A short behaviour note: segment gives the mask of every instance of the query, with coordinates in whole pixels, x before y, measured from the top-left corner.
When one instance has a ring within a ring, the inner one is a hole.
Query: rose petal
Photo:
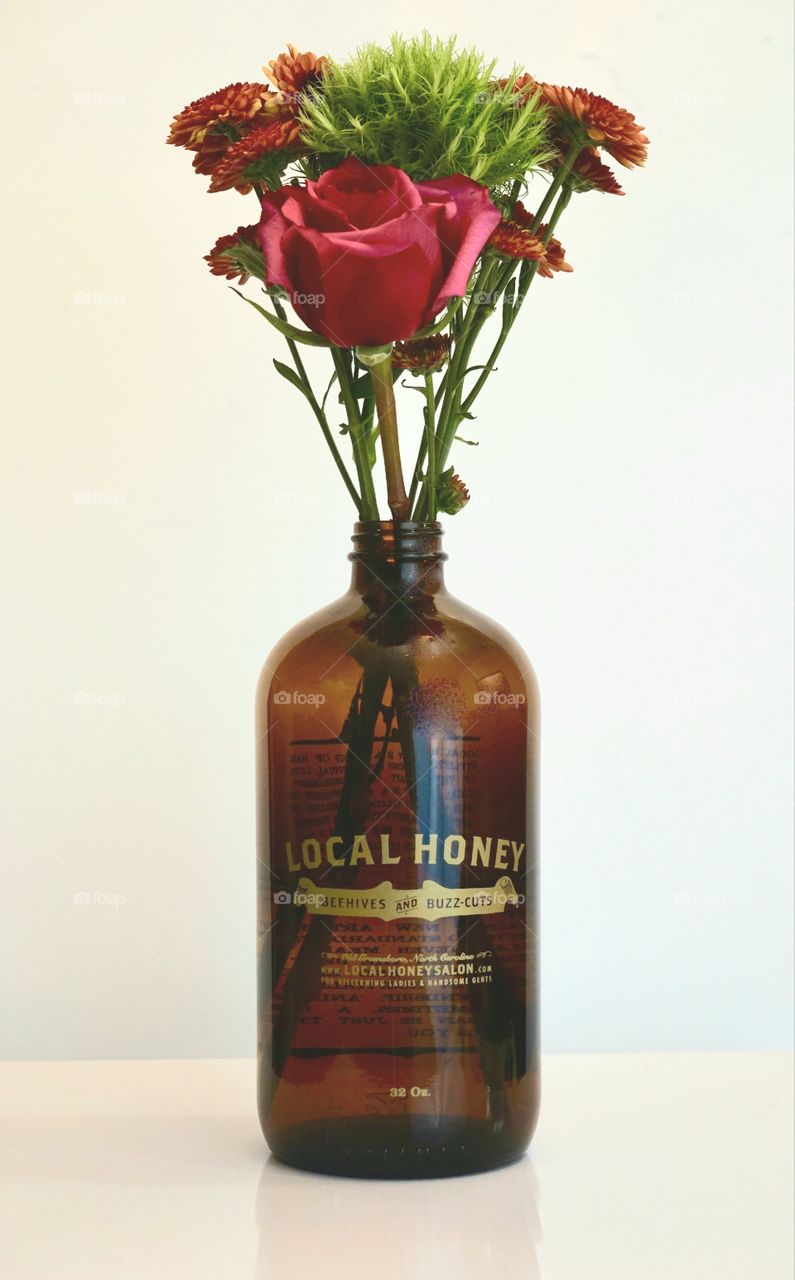
[[[445,200],[444,214],[439,223],[439,235],[447,260],[448,271],[433,304],[437,312],[451,297],[464,295],[474,264],[492,232],[499,223],[501,215],[490,199],[487,189],[462,175],[453,175],[417,186],[423,198]]]

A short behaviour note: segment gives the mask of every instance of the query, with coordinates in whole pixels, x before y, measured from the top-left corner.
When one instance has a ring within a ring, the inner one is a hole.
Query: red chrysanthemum
[[[211,175],[229,148],[232,140],[229,134],[208,132],[202,142],[195,148],[192,162],[194,170],[201,175]]]
[[[192,102],[174,117],[167,140],[169,144],[200,152],[208,135],[217,135],[234,140],[243,129],[249,129],[263,123],[280,110],[276,94],[266,85],[246,82],[232,84]]]
[[[557,271],[571,272],[573,268],[565,259],[565,252],[560,242],[553,236],[545,246],[544,241],[547,229],[546,224],[542,224],[533,232],[532,227],[534,216],[524,206],[521,201],[516,201],[513,219],[504,219],[492,235],[489,242],[499,253],[509,257],[537,262],[537,273],[549,279]]]
[[[221,236],[205,259],[212,274],[245,284],[253,273],[260,279],[265,279],[264,260],[259,241],[257,224],[249,226],[240,226],[234,234]]]
[[[573,267],[565,259],[565,252],[561,242],[552,236],[546,246],[544,256],[538,264],[538,274],[546,278],[552,278],[553,274],[560,271],[565,272],[573,272]],[[543,236],[546,229],[543,225],[539,229]]]
[[[263,66],[262,70],[277,90],[280,101],[295,108],[300,102],[300,98],[307,88],[318,81],[328,63],[327,57],[319,57],[311,52],[300,53],[293,45],[288,43],[287,52]]]
[[[289,161],[300,149],[300,124],[294,117],[274,120],[232,144],[214,170],[209,190],[215,192],[234,188],[243,194],[250,192],[255,182],[270,183],[278,179]]]
[[[492,234],[488,242],[498,253],[511,258],[539,261],[544,257],[544,245],[540,238],[515,219],[503,219]]]
[[[552,109],[561,125],[567,126],[575,139],[589,140],[604,148],[624,167],[642,166],[646,160],[649,140],[633,114],[602,97],[582,88],[561,87],[544,83],[540,86],[544,102]]]
[[[574,186],[582,190],[595,189],[605,193],[623,196],[624,192],[611,169],[601,161],[595,148],[585,148],[579,155],[573,166]]]
[[[439,368],[449,357],[451,340],[449,335],[438,334],[423,338],[394,343],[392,358],[393,367],[418,373],[430,372]]]

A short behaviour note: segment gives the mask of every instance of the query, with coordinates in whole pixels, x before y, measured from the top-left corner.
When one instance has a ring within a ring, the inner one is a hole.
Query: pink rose
[[[369,166],[352,156],[316,181],[265,193],[259,227],[268,284],[281,286],[289,293],[294,309],[309,328],[327,338],[337,347],[380,346],[409,337],[432,322],[451,297],[462,296],[478,255],[501,218],[484,187],[459,174],[416,185],[404,171],[387,165]]]

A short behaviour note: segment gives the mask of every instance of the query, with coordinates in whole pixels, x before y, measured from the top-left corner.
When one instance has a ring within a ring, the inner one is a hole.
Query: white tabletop
[[[536,1280],[792,1280],[792,1058],[787,1054],[553,1055],[545,1059],[542,1120],[530,1157],[507,1169],[467,1178],[402,1183],[328,1178],[291,1171],[268,1158],[254,1114],[254,1065],[248,1061],[37,1062],[0,1064],[0,1274],[6,1280],[165,1278],[236,1280],[269,1277],[363,1280]]]

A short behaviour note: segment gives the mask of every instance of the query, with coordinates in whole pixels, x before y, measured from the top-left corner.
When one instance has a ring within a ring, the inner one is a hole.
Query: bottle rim
[[[355,522],[352,538],[354,548],[348,559],[357,560],[371,558],[396,561],[427,560],[447,560],[447,555],[442,549],[443,527],[438,521],[415,521],[370,520]]]

